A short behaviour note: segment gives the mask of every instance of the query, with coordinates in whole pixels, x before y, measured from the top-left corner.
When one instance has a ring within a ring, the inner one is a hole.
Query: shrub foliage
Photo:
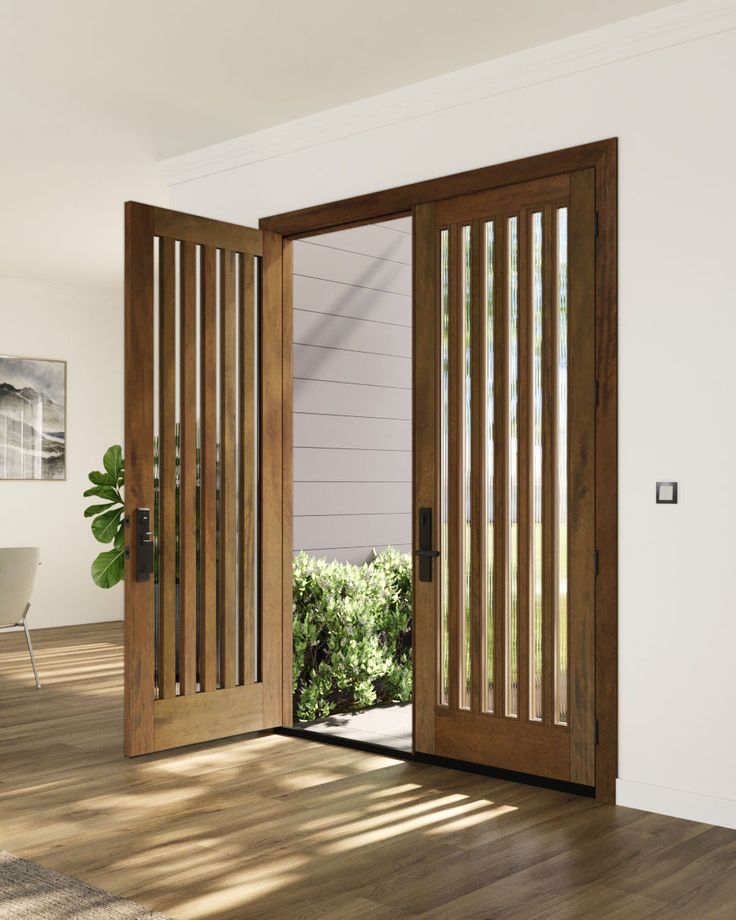
[[[381,703],[409,701],[412,690],[411,634],[412,627],[411,557],[390,548],[377,554],[373,561],[361,566],[320,560],[301,552],[294,560],[294,659],[295,717],[300,720],[313,720],[335,712],[368,707]]]

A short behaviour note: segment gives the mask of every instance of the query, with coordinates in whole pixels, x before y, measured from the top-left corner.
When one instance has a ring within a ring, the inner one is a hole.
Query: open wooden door
[[[418,751],[589,786],[595,785],[595,582],[595,422],[597,391],[595,376],[595,170],[585,169],[417,206],[415,210],[415,540],[420,554],[415,569],[415,743]]]
[[[285,552],[284,526],[291,521],[284,472],[284,412],[288,354],[284,346],[284,261],[289,255],[276,234],[130,202],[126,206],[125,307],[125,754],[133,756],[285,724],[291,707],[290,686],[290,552]]]

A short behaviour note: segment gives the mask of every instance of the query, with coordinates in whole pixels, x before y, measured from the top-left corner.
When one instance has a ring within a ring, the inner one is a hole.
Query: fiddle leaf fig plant
[[[93,485],[83,493],[85,497],[93,497],[101,501],[91,505],[84,512],[85,518],[91,518],[91,528],[94,536],[101,544],[112,544],[112,548],[99,553],[91,567],[92,578],[97,585],[103,588],[111,588],[124,578],[124,508],[123,499],[124,477],[124,464],[121,445],[112,445],[105,453],[103,459],[104,471],[91,471],[88,478]]]

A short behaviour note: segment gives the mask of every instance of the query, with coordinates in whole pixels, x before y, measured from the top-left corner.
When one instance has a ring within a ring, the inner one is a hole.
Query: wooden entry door
[[[284,614],[284,593],[291,577],[285,572],[283,444],[284,430],[283,255],[280,235],[134,203],[126,204],[125,323],[125,753],[131,756],[277,726],[292,703],[282,689],[290,667],[290,635]]]
[[[415,744],[421,752],[592,786],[595,782],[595,405],[595,172],[586,169],[418,206],[415,210],[415,536],[421,555],[415,570]],[[432,515],[432,536],[427,529],[427,513]]]

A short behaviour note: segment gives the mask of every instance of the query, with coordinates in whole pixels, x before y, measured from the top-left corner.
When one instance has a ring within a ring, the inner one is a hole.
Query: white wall
[[[81,497],[88,485],[87,472],[101,468],[102,453],[110,444],[123,442],[123,320],[121,296],[82,287],[68,287],[42,282],[0,279],[0,350],[2,354],[67,360],[67,481],[0,481],[0,546],[38,545],[41,549],[41,562],[28,622],[34,628],[122,619],[122,586],[107,590],[99,589],[92,580],[88,569],[97,552],[106,548],[94,540],[82,511],[90,501]]]
[[[372,558],[373,552],[389,545],[408,553],[411,539],[412,449],[411,398],[412,304],[412,255],[411,218],[320,235],[294,244],[294,548],[324,558],[361,564]]]
[[[266,132],[236,145],[168,163],[172,181],[196,174],[173,190],[175,207],[250,223],[267,214],[613,136],[620,137],[620,802],[736,826],[736,665],[736,582],[734,578],[736,491],[731,487],[736,459],[733,356],[736,327],[733,218],[736,212],[734,87],[736,83],[736,9],[733,3],[694,2],[488,65]],[[680,480],[680,504],[674,507],[654,505],[656,479]]]

